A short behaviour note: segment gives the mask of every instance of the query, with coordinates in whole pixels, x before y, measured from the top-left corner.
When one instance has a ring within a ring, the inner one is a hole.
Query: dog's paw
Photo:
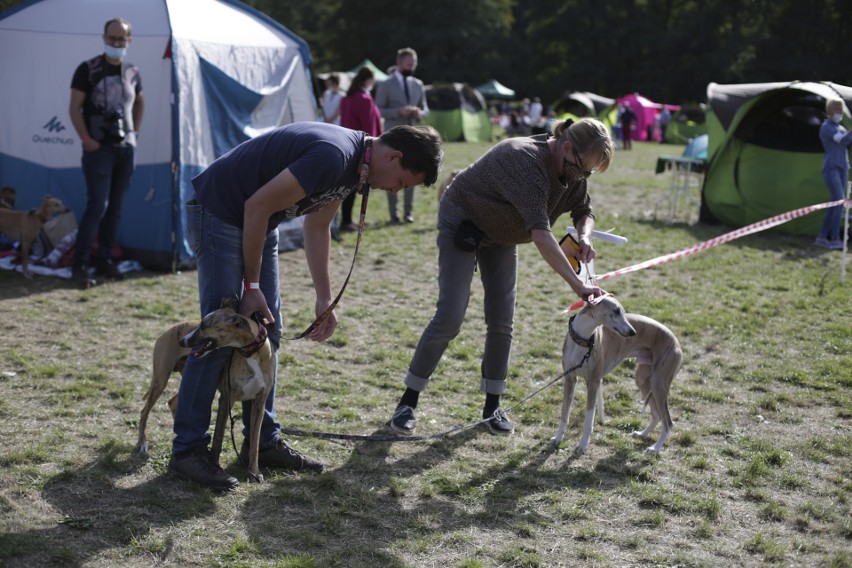
[[[558,436],[554,436],[549,440],[549,444],[554,448],[559,446],[562,440],[562,437]]]
[[[656,446],[649,446],[644,450],[645,455],[651,455],[658,456],[660,452],[660,449],[656,448]]]
[[[251,483],[262,483],[264,482],[264,478],[262,474],[260,473],[255,474],[249,473],[248,482]]]
[[[635,438],[646,439],[647,437],[643,431],[632,431],[631,436]]]
[[[144,443],[137,446],[134,451],[136,455],[144,457],[148,457],[148,447],[146,443]]]
[[[589,446],[585,445],[578,444],[575,448],[574,450],[574,454],[578,456],[583,455],[585,454]]]

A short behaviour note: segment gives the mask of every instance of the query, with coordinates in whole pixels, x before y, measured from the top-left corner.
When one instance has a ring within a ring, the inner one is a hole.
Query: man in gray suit
[[[413,76],[418,60],[416,51],[409,47],[398,49],[396,60],[396,68],[389,78],[377,85],[375,101],[384,120],[384,131],[399,125],[417,125],[428,113],[423,82]],[[414,195],[414,187],[409,187],[404,190],[404,218],[407,223],[413,222],[412,210]],[[397,212],[397,197],[395,193],[387,193],[391,225],[400,224]]]

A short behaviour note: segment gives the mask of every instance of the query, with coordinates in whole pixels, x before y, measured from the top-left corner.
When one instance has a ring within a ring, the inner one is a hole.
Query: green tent
[[[380,69],[369,59],[365,59],[357,65],[348,71],[353,78],[362,67],[368,67],[373,71],[375,80],[378,84],[378,82],[386,80],[388,76],[385,72]]]
[[[551,108],[561,120],[569,118],[576,120],[586,117],[598,118],[602,120],[601,112],[605,116],[611,109],[615,108],[615,99],[604,97],[588,91],[574,91],[564,93],[562,97],[552,104]]]
[[[824,152],[818,134],[820,126],[826,117],[825,106],[827,98],[842,98],[847,106],[843,124],[851,127],[848,108],[852,108],[852,88],[828,82],[786,82],[732,85],[709,84],[707,89],[708,109],[706,121],[709,138],[708,155],[709,159],[702,192],[701,221],[723,223],[738,228],[794,209],[828,201],[830,196],[821,174]],[[818,231],[823,215],[814,213],[780,225],[777,230],[785,233],[814,236]]]
[[[484,142],[492,140],[492,126],[486,108],[486,104],[482,96],[475,90],[465,84],[457,83],[437,83],[426,86],[426,97],[429,113],[422,123],[433,126],[442,136],[445,141],[452,141]]]
[[[496,80],[491,80],[475,88],[484,97],[490,99],[511,99],[515,97],[515,91]]]
[[[706,121],[706,105],[692,103],[682,105],[680,109],[672,114],[672,120],[666,130],[665,137],[665,142],[677,144],[686,144],[691,140],[707,132]]]

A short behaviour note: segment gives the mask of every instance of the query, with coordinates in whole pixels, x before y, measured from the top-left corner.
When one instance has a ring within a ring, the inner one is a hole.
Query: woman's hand
[[[596,252],[593,247],[591,241],[588,237],[581,237],[578,242],[580,248],[576,255],[577,260],[584,263],[590,263],[596,256]]]
[[[603,295],[607,292],[595,285],[587,285],[583,284],[579,289],[573,289],[576,294],[584,301],[588,301],[590,297],[598,297]]]

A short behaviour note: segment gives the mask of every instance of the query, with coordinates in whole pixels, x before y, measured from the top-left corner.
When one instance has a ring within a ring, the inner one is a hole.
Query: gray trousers
[[[404,381],[406,386],[418,391],[424,390],[451,340],[458,335],[468,306],[474,269],[477,265],[484,291],[484,312],[486,328],[484,351],[481,364],[481,392],[499,395],[505,392],[507,372],[512,341],[518,259],[516,246],[501,246],[484,239],[477,253],[462,251],[453,244],[453,237],[461,218],[453,218],[447,207],[442,207],[439,216],[437,242],[439,250],[438,299],[435,313],[420,338]]]
[[[414,195],[414,187],[408,187],[403,190],[404,198],[403,213],[406,217],[412,214]],[[399,220],[398,213],[397,214],[398,195],[387,191],[387,196],[390,218],[392,220]]]

